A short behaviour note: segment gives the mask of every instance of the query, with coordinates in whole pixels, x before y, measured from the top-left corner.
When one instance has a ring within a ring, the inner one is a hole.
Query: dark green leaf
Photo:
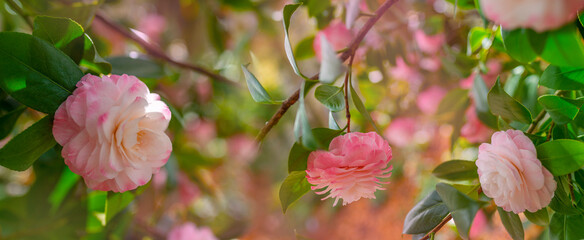
[[[273,100],[254,75],[243,65],[241,65],[242,70],[243,70],[247,85],[251,95],[254,100],[255,101],[261,103],[273,103]]]
[[[365,119],[372,125],[375,130],[379,135],[383,136],[383,135],[377,127],[373,120],[369,114],[359,96],[354,89],[352,85],[350,85],[351,95],[351,97],[356,108]]]
[[[514,30],[502,30],[503,42],[508,54],[515,59],[520,62],[525,63],[533,61],[537,57],[536,53],[531,46],[528,35],[531,29],[516,29]]]
[[[84,46],[85,42],[84,37],[84,29],[79,24],[68,18],[60,18],[44,16],[37,16],[34,21],[34,26],[33,35],[47,41],[66,54],[77,64],[81,61],[84,51]]]
[[[15,124],[19,117],[26,108],[26,107],[23,106],[16,109],[1,116],[0,117],[0,139],[3,139],[11,133]]]
[[[549,224],[550,220],[548,212],[546,207],[543,208],[533,213],[532,212],[526,211],[524,213],[528,220],[535,224],[542,226],[546,226]]]
[[[45,41],[36,37],[22,33],[12,32],[1,32],[0,37],[0,79],[0,87],[6,92],[20,102],[36,110],[47,113],[54,113],[61,104],[72,92],[75,88],[76,83],[80,80],[83,74],[79,68],[68,56]]]
[[[579,90],[584,89],[584,68],[568,67],[560,67],[552,65],[549,65],[545,70],[542,75],[539,82],[540,85],[553,89],[560,90]]]
[[[306,178],[306,171],[294,171],[289,174],[286,178],[282,184],[280,188],[279,195],[280,200],[283,211],[285,213],[289,206],[309,191],[310,191],[311,187]]]
[[[112,74],[122,75],[123,74],[131,75],[135,76],[139,78],[149,78],[156,79],[165,76],[164,70],[162,66],[149,59],[143,58],[134,58],[122,56],[123,57],[113,57],[105,59],[112,65]]]
[[[436,226],[448,215],[449,211],[448,207],[444,204],[437,191],[434,191],[431,193],[418,203],[410,210],[406,217],[404,222],[403,233],[406,234],[425,234],[432,230]]]
[[[42,155],[50,149],[56,144],[52,134],[52,124],[53,118],[48,116],[47,116],[37,122],[10,140],[0,151],[0,165],[16,171],[23,171],[27,169]]]
[[[538,98],[538,101],[556,124],[565,124],[571,122],[577,115],[582,104],[575,105],[574,101],[553,95],[545,95]]]
[[[285,34],[285,51],[288,59],[295,73],[300,76],[304,78],[306,78],[300,71],[298,67],[292,50],[292,46],[289,37],[288,28],[289,30],[290,20],[292,16],[292,15],[298,8],[301,4],[289,4],[284,7],[283,12],[283,22]]]
[[[475,201],[466,195],[460,192],[452,186],[445,183],[438,183],[436,186],[436,190],[440,196],[443,201],[449,209],[459,233],[463,239],[468,239],[468,235],[471,225],[476,214],[480,207],[479,203]]]
[[[563,27],[552,31],[546,32],[547,37],[541,56],[545,60],[551,64],[558,66],[580,67],[584,67],[584,43],[575,24],[567,24]]]
[[[436,167],[432,172],[435,177],[443,179],[452,181],[469,180],[478,178],[477,167],[473,161],[461,160],[452,160],[443,163]]]
[[[312,151],[303,147],[302,145],[296,142],[290,151],[288,159],[288,172],[299,171],[303,171],[307,169],[307,161],[309,155]],[[327,149],[332,139],[340,135],[343,131],[325,128],[316,128],[312,130],[312,134],[317,142],[319,148],[323,149]]]
[[[81,61],[80,66],[84,67],[96,75],[103,74],[107,74],[111,73],[112,69],[111,64],[101,57],[97,52],[92,39],[86,34],[84,34],[85,43],[85,47],[83,57]]]
[[[497,119],[491,112],[488,103],[488,94],[489,90],[480,74],[476,73],[471,91],[475,105],[475,110],[479,119],[485,124],[490,127],[494,129],[498,128]]]
[[[511,238],[515,240],[524,239],[524,232],[522,223],[518,215],[512,212],[507,212],[499,207],[496,207],[502,222],[505,228],[511,237]]]
[[[311,58],[315,56],[315,53],[313,47],[313,43],[315,39],[315,36],[311,36],[304,39],[296,45],[295,49],[294,50],[294,56],[295,56],[297,60],[301,60]]]
[[[321,34],[319,39],[321,48],[321,54],[322,58],[320,68],[319,77],[319,81],[325,84],[329,84],[334,82],[344,71],[344,67],[339,59],[336,55],[336,53],[331,45],[324,35],[325,34]]]
[[[557,186],[552,199],[549,205],[551,209],[558,213],[569,215],[575,215],[584,214],[584,201],[574,202],[572,197],[576,197],[572,193],[570,189],[571,184],[569,175],[565,175],[563,176],[555,177],[555,179]]]
[[[135,196],[135,194],[130,191],[125,191],[127,192],[120,193],[108,192],[108,196],[105,204],[105,216],[106,224],[110,222],[116,215],[118,213],[125,208],[134,200]]]
[[[343,92],[341,88],[335,86],[325,85],[321,85],[316,88],[315,93],[315,98],[319,101],[329,109],[334,112],[340,111],[345,108],[345,104]]]
[[[549,240],[569,240],[584,239],[584,215],[566,215],[558,213],[554,213],[551,220],[549,228],[550,228],[550,233]]]
[[[584,143],[579,141],[568,139],[557,140],[551,141],[541,144],[536,147],[538,158],[547,169],[555,176],[559,176],[574,172],[584,166]]]
[[[531,114],[528,109],[519,102],[510,96],[505,92],[501,86],[499,79],[498,79],[493,87],[488,94],[488,101],[491,111],[494,115],[498,115],[504,118],[521,122],[529,124],[532,121]]]

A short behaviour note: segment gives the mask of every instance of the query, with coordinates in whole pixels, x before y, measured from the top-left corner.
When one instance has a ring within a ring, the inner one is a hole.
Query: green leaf
[[[468,36],[467,55],[470,55],[481,47],[482,43],[485,38],[489,37],[489,34],[486,29],[485,29],[481,27],[473,27],[469,32]]]
[[[498,115],[504,118],[521,122],[528,124],[532,122],[531,114],[528,109],[519,102],[510,96],[505,92],[501,86],[499,79],[498,78],[495,84],[488,94],[488,101],[491,111],[494,115]]]
[[[79,24],[68,18],[60,18],[44,16],[37,16],[34,21],[34,26],[33,35],[47,41],[66,54],[77,64],[81,61],[84,51],[84,46],[85,42],[84,37],[84,29]]]
[[[324,35],[325,34],[321,34],[320,36],[321,54],[322,58],[320,68],[319,81],[325,84],[330,84],[334,82],[344,71],[344,67],[341,62],[339,58],[337,58],[336,53],[331,45]]]
[[[23,171],[27,169],[42,155],[50,149],[56,144],[52,134],[52,125],[53,117],[47,116],[37,122],[10,140],[0,151],[0,165],[13,170],[19,171]]]
[[[321,85],[316,88],[315,93],[315,98],[319,101],[329,109],[334,112],[340,111],[345,108],[345,104],[343,92],[341,88],[335,86],[325,85]]]
[[[295,48],[293,53],[297,60],[309,59],[315,56],[315,53],[313,47],[313,43],[315,39],[315,36],[311,36],[304,39],[297,44]]]
[[[63,170],[57,184],[49,197],[49,201],[51,204],[51,210],[54,214],[58,210],[61,204],[69,192],[77,182],[80,178],[80,176],[76,174],[71,171],[66,166]]]
[[[448,207],[444,203],[437,192],[436,190],[431,193],[418,203],[409,211],[404,221],[403,234],[425,234],[432,230],[436,226],[448,215],[449,211]]]
[[[436,190],[450,211],[456,226],[460,235],[464,239],[468,239],[468,235],[471,225],[476,214],[480,207],[479,203],[475,201],[466,195],[462,193],[452,186],[445,183],[438,183],[436,186]]]
[[[98,54],[92,39],[86,34],[84,34],[85,43],[85,47],[84,51],[83,58],[80,63],[80,66],[85,67],[93,73],[97,75],[102,74],[107,74],[111,73],[112,69],[111,64],[104,59]]]
[[[549,228],[550,228],[550,233],[549,240],[569,240],[584,239],[584,215],[566,215],[558,213],[554,213],[551,220]]]
[[[273,100],[254,75],[243,65],[241,65],[242,70],[243,70],[247,85],[251,95],[254,100],[255,101],[259,103],[273,103]]]
[[[567,99],[553,95],[544,95],[540,97],[539,96],[538,101],[556,124],[565,124],[571,122],[577,115],[582,104],[574,104],[577,102]]]
[[[26,34],[14,32],[2,32],[0,35],[0,59],[4,59],[0,62],[0,87],[18,101],[36,110],[47,113],[54,113],[61,104],[72,92],[75,88],[76,83],[80,80],[83,74],[76,64],[66,55],[42,39]]]
[[[332,129],[336,130],[340,130],[340,128],[335,120],[333,115],[331,110],[330,112],[329,110],[328,122],[329,128]]]
[[[549,225],[550,220],[548,212],[546,207],[543,208],[535,212],[525,211],[524,214],[527,218],[527,219],[533,223],[541,226],[545,226]]]
[[[289,206],[309,191],[310,191],[311,187],[306,178],[306,171],[294,171],[289,174],[284,181],[280,187],[279,196],[283,212],[285,213]]]
[[[551,141],[541,144],[536,147],[538,158],[547,169],[555,176],[559,176],[574,172],[584,166],[584,143],[579,141],[568,139],[560,139]]]
[[[105,59],[112,65],[112,74],[122,75],[123,74],[131,75],[135,76],[139,78],[147,78],[156,79],[165,76],[163,67],[159,64],[149,59],[145,58],[134,58],[122,56],[118,57],[113,57]]]
[[[15,124],[19,117],[26,108],[26,107],[22,106],[20,107],[15,109],[1,116],[0,117],[0,139],[3,139],[11,133]]]
[[[443,163],[436,167],[432,172],[435,177],[447,180],[454,181],[469,180],[478,178],[477,167],[474,161],[460,160],[452,160]]]
[[[546,38],[541,57],[552,65],[560,66],[579,67],[584,67],[584,43],[576,25],[574,24],[567,24],[563,27],[552,31],[546,32]]]
[[[292,46],[289,37],[288,28],[289,30],[290,20],[292,16],[292,15],[298,8],[301,4],[289,4],[284,7],[283,12],[283,22],[285,34],[285,51],[288,59],[295,73],[300,76],[306,79],[307,77],[303,75],[300,71],[298,67],[292,50]]]
[[[584,68],[574,67],[560,67],[552,65],[549,65],[545,70],[542,75],[539,82],[540,85],[553,89],[560,90],[580,90],[584,89]]]
[[[557,186],[552,199],[549,205],[550,208],[557,213],[568,215],[579,215],[584,214],[584,202],[581,198],[580,201],[576,202],[573,201],[573,197],[575,198],[570,189],[570,187],[572,184],[569,175],[555,177],[555,179]]]
[[[288,172],[299,171],[303,171],[307,169],[307,161],[309,155],[312,151],[303,147],[300,143],[294,143],[290,151],[288,159]],[[329,144],[335,137],[339,136],[342,132],[341,130],[330,129],[326,128],[316,128],[312,130],[312,134],[317,142],[318,146],[322,149],[328,149]]]
[[[43,12],[42,15],[56,16],[70,18],[81,25],[83,28],[87,28],[91,23],[94,17],[97,10],[103,1],[87,1],[85,2],[76,2],[76,4],[55,4],[52,6],[57,6],[50,9],[46,12]]]
[[[488,103],[488,94],[489,90],[480,74],[476,73],[475,76],[473,85],[471,91],[474,100],[475,106],[475,110],[479,119],[488,126],[494,129],[498,129],[497,118],[491,112]]]
[[[110,222],[120,211],[124,209],[133,201],[135,197],[134,193],[130,191],[125,191],[127,192],[120,193],[108,192],[108,196],[105,205],[105,214],[106,224]]]
[[[330,0],[311,0],[307,2],[308,13],[310,17],[314,17],[320,14],[330,6],[331,4]]]
[[[318,145],[312,133],[308,120],[304,102],[304,95],[305,94],[300,94],[299,101],[299,105],[296,116],[294,124],[294,132],[296,140],[301,142],[302,145],[308,149],[312,150],[317,149]],[[305,82],[303,82],[301,86],[301,93],[305,91]]]
[[[530,44],[528,34],[534,30],[528,29],[523,29],[505,30],[501,29],[502,33],[503,41],[505,48],[510,56],[518,61],[523,63],[527,63],[533,61],[537,56],[536,52],[533,49]]]
[[[515,240],[524,239],[524,232],[522,223],[518,215],[512,212],[507,212],[498,206],[497,209],[498,213],[505,228],[511,237]]]
[[[381,136],[383,136],[383,135],[377,127],[375,123],[366,109],[365,106],[359,96],[356,92],[352,85],[350,85],[351,95],[351,97],[356,108],[360,113],[373,127],[377,133]]]

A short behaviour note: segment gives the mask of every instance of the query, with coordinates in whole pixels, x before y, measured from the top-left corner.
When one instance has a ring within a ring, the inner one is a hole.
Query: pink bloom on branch
[[[429,54],[433,54],[437,52],[441,49],[445,42],[445,38],[444,34],[440,33],[435,35],[426,35],[426,33],[422,30],[416,30],[414,34],[414,37],[417,44],[421,51]]]
[[[460,134],[470,142],[473,143],[478,143],[486,141],[491,135],[493,131],[488,127],[481,122],[477,115],[474,104],[466,110],[465,114],[467,122],[462,126]]]
[[[548,205],[553,197],[556,187],[556,183],[552,175],[547,169],[543,167],[537,156],[535,147],[531,140],[520,131],[516,130],[508,130],[494,133],[491,139],[491,144],[485,143],[481,144],[479,148],[478,159],[476,163],[478,170],[479,179],[484,193],[489,197],[494,199],[496,205],[501,207],[506,211],[512,211],[517,214],[526,210],[534,212]]]
[[[425,90],[418,95],[416,103],[418,107],[422,112],[426,114],[431,115],[435,114],[443,97],[447,94],[446,90],[438,86],[432,86]]]
[[[333,139],[329,146],[329,151],[318,150],[311,153],[308,158],[308,164],[306,172],[308,182],[314,185],[311,189],[324,189],[316,194],[330,194],[322,199],[335,198],[334,206],[336,205],[339,199],[343,199],[343,205],[356,201],[363,197],[364,198],[375,199],[374,192],[379,189],[383,190],[380,179],[387,178],[391,176],[392,167],[387,166],[392,157],[392,150],[386,141],[380,136],[374,132],[365,133],[355,132],[351,132]]]
[[[531,28],[539,32],[555,29],[570,22],[576,18],[578,10],[584,8],[584,1],[580,0],[515,0],[511,1],[507,0],[480,0],[480,4],[485,15],[489,19],[507,29],[524,28]]]
[[[341,50],[347,47],[351,41],[353,37],[353,33],[348,29],[346,27],[342,22],[338,21],[333,21],[325,28],[317,33],[314,39],[313,44],[313,48],[318,59],[321,60],[321,46],[320,41],[321,37],[319,36],[324,35],[331,45],[335,51]]]
[[[88,187],[97,190],[120,192],[134,189],[147,183],[151,178],[167,161],[173,148],[168,136],[164,133],[172,116],[166,104],[162,102],[157,94],[151,93],[145,84],[135,77],[126,75],[119,76],[115,75],[99,77],[87,74],[77,84],[77,88],[58,109],[55,114],[53,129],[53,134],[57,142],[63,146],[62,155],[66,163],[73,172],[83,177]]]
[[[213,233],[210,228],[206,227],[197,228],[195,224],[191,222],[188,222],[176,227],[175,227],[169,232],[167,236],[167,240],[218,240]]]

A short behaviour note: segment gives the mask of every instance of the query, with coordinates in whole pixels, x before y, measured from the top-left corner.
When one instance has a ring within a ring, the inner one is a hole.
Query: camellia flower
[[[58,143],[63,146],[62,155],[70,170],[83,177],[88,187],[97,190],[120,192],[134,189],[139,186],[147,183],[155,172],[166,163],[172,150],[172,145],[170,139],[164,132],[168,125],[172,114],[166,104],[162,102],[157,94],[151,93],[145,84],[135,77],[126,75],[119,76],[115,75],[99,77],[87,74],[77,84],[77,88],[58,109],[55,114],[53,129],[53,135]]]
[[[491,139],[491,144],[484,143],[479,146],[478,160],[476,162],[478,169],[478,173],[483,192],[489,197],[494,199],[496,205],[503,208],[506,211],[512,211],[517,214],[526,210],[534,212],[548,205],[553,197],[556,187],[556,183],[551,173],[545,168],[537,158],[536,150],[531,140],[520,131],[516,130],[508,130],[494,133]]]
[[[218,240],[213,233],[210,228],[206,227],[197,228],[195,224],[191,222],[188,222],[176,227],[171,230],[167,236],[167,240]]]
[[[386,182],[381,182],[379,178],[390,178],[392,167],[387,166],[392,157],[392,150],[386,141],[380,136],[374,132],[365,133],[355,132],[351,132],[333,139],[329,146],[329,151],[318,150],[311,153],[308,158],[308,163],[306,172],[308,182],[314,185],[311,189],[325,189],[316,194],[325,194],[328,192],[331,194],[321,200],[329,198],[335,198],[334,206],[336,205],[339,199],[343,199],[343,205],[356,201],[363,197],[373,199],[375,198],[374,192],[379,189],[384,189],[378,184]]]
[[[522,28],[530,28],[540,32],[557,28],[575,19],[578,11],[584,7],[584,2],[581,0],[516,0],[512,1],[504,0],[479,0],[480,4],[485,15],[489,19],[507,29]]]
[[[466,118],[467,122],[462,126],[461,130],[460,135],[465,138],[472,143],[478,143],[483,142],[491,136],[492,130],[481,122],[476,113],[476,109],[474,104],[469,107],[465,113]]]

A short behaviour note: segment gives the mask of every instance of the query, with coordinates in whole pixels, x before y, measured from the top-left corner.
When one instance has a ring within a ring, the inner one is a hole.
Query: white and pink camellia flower
[[[578,11],[584,7],[584,1],[580,0],[511,0],[479,0],[480,4],[485,15],[489,19],[507,29],[524,28],[530,28],[540,32],[557,28],[575,19]]]
[[[556,187],[556,183],[551,173],[545,168],[537,158],[536,150],[534,145],[529,138],[520,131],[516,130],[508,130],[496,132],[492,135],[491,144],[484,143],[479,146],[478,160],[476,162],[478,169],[478,174],[482,189],[487,196],[494,199],[496,205],[503,208],[506,211],[512,211],[517,214],[526,210],[534,212],[548,205],[553,197]]]
[[[87,74],[76,84],[77,88],[58,109],[55,114],[53,129],[53,134],[57,142],[63,146],[62,155],[70,170],[83,177],[89,188],[97,190],[120,192],[131,190],[147,183],[151,178],[167,161],[172,150],[172,144],[165,132],[171,117],[171,112],[165,103],[161,101],[158,95],[150,92],[146,85],[134,76],[122,75],[115,75],[99,77]]]
[[[213,233],[210,228],[206,227],[197,228],[195,224],[191,222],[188,222],[176,227],[175,227],[169,232],[167,236],[167,240],[218,240]]]
[[[364,133],[356,132],[351,132],[333,139],[329,146],[329,151],[319,150],[313,152],[309,155],[306,173],[308,182],[314,185],[311,190],[322,189],[324,190],[315,193],[322,194],[331,193],[323,199],[335,198],[334,206],[336,205],[339,199],[343,199],[343,206],[363,198],[375,199],[374,192],[379,189],[384,189],[378,184],[387,182],[381,182],[380,179],[389,178],[391,175],[392,166],[387,166],[392,157],[392,150],[386,141],[375,132]]]

